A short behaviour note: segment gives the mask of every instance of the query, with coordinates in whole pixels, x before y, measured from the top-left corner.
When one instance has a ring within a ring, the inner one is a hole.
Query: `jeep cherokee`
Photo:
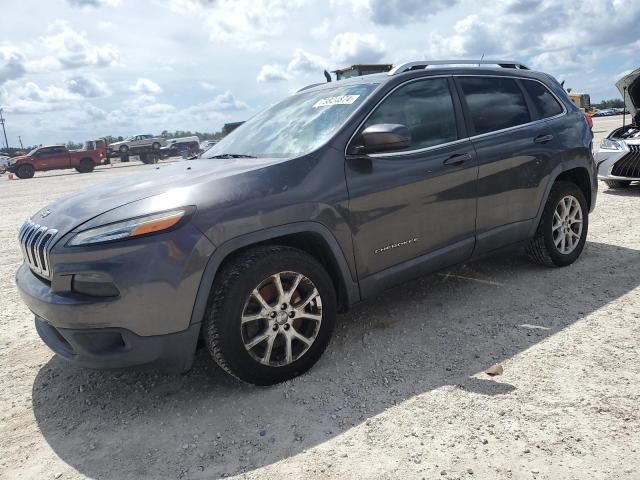
[[[583,115],[551,75],[531,71],[517,62],[454,61],[403,63],[392,71],[307,87],[253,117],[198,158],[129,176],[54,202],[26,221],[18,234],[25,260],[16,275],[22,297],[35,316],[35,326],[43,341],[60,356],[76,364],[91,367],[118,367],[147,364],[183,371],[190,368],[199,338],[222,369],[247,382],[272,385],[309,370],[327,347],[338,311],[418,276],[506,249],[524,247],[533,261],[555,268],[572,264],[582,252],[597,191],[590,130]]]

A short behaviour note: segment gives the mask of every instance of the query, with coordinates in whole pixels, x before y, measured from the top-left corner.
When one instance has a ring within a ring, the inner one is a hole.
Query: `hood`
[[[191,190],[203,184],[214,183],[229,177],[285,161],[287,159],[277,158],[253,159],[202,159],[180,162],[156,168],[150,171],[112,180],[60,199],[36,213],[32,218],[35,223],[55,229],[64,234],[97,216],[122,206],[150,197],[176,192],[175,198],[189,199]],[[171,207],[181,207],[187,204],[176,204]]]
[[[632,115],[635,115],[640,107],[640,67],[629,74],[626,75],[617,81],[615,85],[620,92],[624,99],[625,105]]]

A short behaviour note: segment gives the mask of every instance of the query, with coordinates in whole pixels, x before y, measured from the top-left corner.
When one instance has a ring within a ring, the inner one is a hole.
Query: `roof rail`
[[[511,60],[439,60],[435,61],[429,60],[417,61],[403,63],[398,65],[389,71],[387,75],[394,75],[413,70],[418,70],[425,69],[430,66],[453,65],[496,65],[503,68],[508,68],[530,70],[527,66],[519,62]]]

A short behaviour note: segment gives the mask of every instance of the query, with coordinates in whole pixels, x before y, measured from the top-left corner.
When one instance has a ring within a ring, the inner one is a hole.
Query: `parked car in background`
[[[207,140],[200,143],[200,150],[204,152],[205,151],[207,150],[218,143],[218,140]]]
[[[25,155],[14,157],[10,159],[7,170],[16,174],[19,178],[24,179],[33,178],[35,171],[42,171],[74,168],[80,173],[85,173],[92,172],[96,166],[104,163],[106,156],[106,142],[105,139],[96,141],[91,145],[96,148],[88,150],[68,150],[65,145],[52,145],[37,147]]]
[[[402,64],[388,72],[307,87],[256,115],[195,160],[171,164],[107,183],[59,200],[27,219],[18,235],[25,256],[16,278],[21,296],[35,316],[36,329],[44,342],[63,358],[80,366],[111,367],[150,364],[176,370],[190,369],[199,339],[222,369],[246,382],[269,385],[297,376],[313,366],[329,344],[338,311],[424,274],[507,249],[525,249],[532,261],[550,267],[565,267],[578,259],[586,243],[589,215],[596,203],[597,184],[591,146],[592,136],[584,116],[555,79],[513,61],[451,60],[448,66],[425,61]]]
[[[200,153],[200,144],[198,136],[191,136],[189,137],[184,137],[180,138],[168,139],[165,146],[160,149],[161,156],[165,158],[173,156],[181,156],[185,158]]]
[[[0,155],[0,174],[2,174],[6,171],[10,158],[9,156],[4,155]]]
[[[602,141],[596,155],[596,159],[599,179],[604,181],[611,188],[624,188],[630,186],[633,181],[640,181],[640,68],[619,79],[615,84],[625,100],[625,106],[630,113],[629,124],[615,129],[608,134]]]
[[[161,137],[154,136],[150,134],[139,134],[128,137],[124,140],[109,144],[109,150],[122,154],[126,154],[131,149],[143,147],[149,147],[158,150],[166,144],[166,140]]]

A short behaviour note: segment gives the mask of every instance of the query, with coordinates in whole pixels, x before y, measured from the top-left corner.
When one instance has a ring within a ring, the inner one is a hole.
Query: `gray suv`
[[[180,371],[189,370],[200,339],[220,367],[247,383],[273,384],[303,373],[317,361],[329,343],[337,313],[384,290],[430,272],[508,249],[525,248],[532,261],[555,268],[572,264],[582,252],[597,191],[589,125],[554,78],[514,62],[449,62],[453,67],[433,62],[414,62],[398,66],[389,72],[307,87],[252,118],[197,159],[173,164],[111,182],[60,200],[30,217],[18,233],[25,261],[16,274],[22,298],[34,314],[37,331],[54,352],[79,366],[118,367],[147,364]]]

